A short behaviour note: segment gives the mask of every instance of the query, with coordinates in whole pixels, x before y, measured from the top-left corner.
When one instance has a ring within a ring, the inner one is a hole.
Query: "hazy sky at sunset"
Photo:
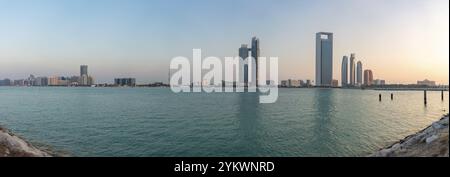
[[[376,78],[384,79],[389,83],[414,83],[418,80],[427,78],[448,85],[449,65],[449,0],[443,0],[258,0],[80,0],[0,0],[0,78],[25,78],[30,74],[41,76],[62,75],[67,76],[78,75],[80,63],[89,65],[89,73],[95,77],[98,82],[112,82],[114,77],[136,77],[139,82],[167,81],[167,70],[170,60],[176,56],[185,56],[192,57],[192,48],[202,48],[204,56],[236,56],[241,44],[250,42],[252,36],[258,36],[261,41],[261,56],[279,56],[279,71],[280,79],[314,79],[315,33],[321,31],[334,32],[334,77],[340,81],[340,69],[342,56],[355,52],[358,59],[362,61],[364,69],[372,69]]]

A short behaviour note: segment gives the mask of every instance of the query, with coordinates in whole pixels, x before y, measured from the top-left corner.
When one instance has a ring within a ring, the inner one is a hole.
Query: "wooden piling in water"
[[[391,100],[393,100],[393,93],[391,93]]]
[[[441,100],[444,101],[444,90],[441,90]]]
[[[381,94],[379,94],[379,101],[381,102],[382,101]]]
[[[427,92],[428,91],[424,90],[424,103],[426,106],[427,102]]]

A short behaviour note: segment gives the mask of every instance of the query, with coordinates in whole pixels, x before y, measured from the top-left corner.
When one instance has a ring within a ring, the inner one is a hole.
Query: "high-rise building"
[[[364,85],[369,86],[373,84],[373,74],[371,70],[364,70]]]
[[[88,75],[88,66],[86,65],[81,65],[80,68],[80,76],[87,75]]]
[[[350,57],[350,75],[349,73],[350,81],[350,85],[353,86],[355,85],[355,55],[353,52]]]
[[[79,85],[88,85],[88,66],[86,65],[81,65],[80,68],[80,81]]]
[[[260,43],[259,38],[255,37],[252,38],[251,55],[253,59],[254,57],[255,63],[255,70],[256,84],[257,88],[259,86],[258,77],[258,59],[260,55]]]
[[[344,87],[348,85],[348,57],[346,56],[344,56],[342,60],[341,75],[341,83],[342,87]]]
[[[357,63],[356,74],[357,78],[356,76],[356,85],[361,86],[362,84],[363,77],[362,72],[363,72],[362,63],[363,62],[359,61]]]
[[[83,85],[84,86],[88,85],[88,77],[89,79],[88,75],[82,75],[81,74],[80,79],[79,85]]]
[[[244,64],[244,71],[243,69],[244,73],[244,79],[243,77],[244,81],[244,86],[247,87],[248,85],[248,79],[249,81],[248,76],[248,71],[249,73],[248,68],[248,64]]]
[[[258,57],[260,56],[259,39],[255,37],[253,37],[251,43],[251,48],[247,48],[249,47],[245,44],[242,44],[240,48],[239,49],[239,57],[243,59],[244,61],[244,66],[243,64],[244,70],[244,84],[245,86],[249,86],[249,81],[254,82],[258,87]],[[247,60],[250,51],[252,60]],[[249,65],[252,65],[251,70],[249,71]],[[251,79],[249,77],[249,72],[252,72],[250,75]]]
[[[332,67],[333,63],[332,59],[333,55],[333,33],[323,32],[318,32],[320,33],[316,33],[316,69],[315,74],[316,78],[315,83],[316,81],[316,86],[331,86],[332,82],[332,75],[333,71]]]
[[[246,86],[248,86],[248,65],[245,61],[249,62],[248,61],[249,51],[250,50],[246,44],[242,44],[240,48],[239,49],[239,56],[243,61],[244,65],[243,66],[243,73],[244,77],[243,78],[245,87]]]
[[[242,44],[240,48],[239,49],[239,56],[242,60],[246,60],[248,58],[249,54],[249,50],[250,50],[247,45],[248,44]]]

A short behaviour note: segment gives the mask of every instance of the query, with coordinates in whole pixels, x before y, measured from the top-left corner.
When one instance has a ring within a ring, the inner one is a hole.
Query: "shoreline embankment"
[[[424,129],[414,134],[408,136],[401,140],[370,155],[369,157],[449,157],[449,115],[447,114],[440,119]]]
[[[15,135],[5,128],[0,127],[0,157],[49,157],[53,156],[49,153],[39,149],[35,147],[20,137]]]

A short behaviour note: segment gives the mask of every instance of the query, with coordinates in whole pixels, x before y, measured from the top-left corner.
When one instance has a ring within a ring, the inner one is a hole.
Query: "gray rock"
[[[390,148],[394,151],[401,149],[401,144],[399,143],[397,143]]]
[[[435,134],[436,135],[429,136],[431,137],[426,138],[425,142],[428,144],[439,138],[439,136]]]
[[[439,122],[434,122],[432,125],[433,128],[436,129],[440,129],[445,127]]]

